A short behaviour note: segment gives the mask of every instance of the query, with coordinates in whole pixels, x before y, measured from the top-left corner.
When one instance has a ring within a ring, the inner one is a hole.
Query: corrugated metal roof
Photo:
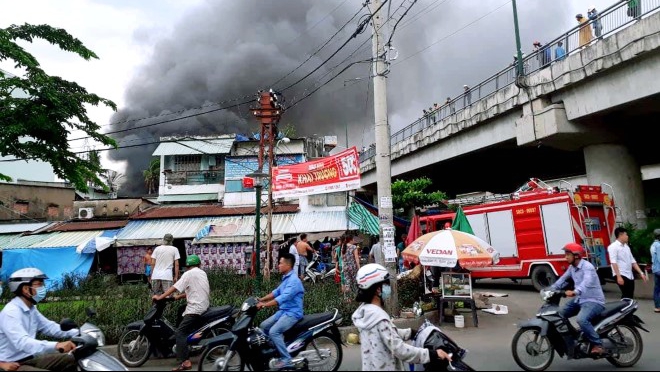
[[[144,219],[176,218],[189,217],[206,217],[225,216],[248,215],[255,215],[256,207],[225,207],[218,204],[208,204],[206,205],[158,206],[153,207],[139,214],[132,217],[133,220]],[[273,210],[273,213],[290,213],[298,211],[298,204],[289,204],[287,205],[276,205]],[[262,208],[262,214],[267,213],[267,207]]]
[[[165,234],[171,234],[176,238],[193,238],[196,234],[210,220],[207,218],[180,218],[176,219],[142,220],[130,221],[117,236],[116,246],[156,245],[161,244]]]
[[[60,233],[48,233],[46,234],[30,235],[19,237],[11,241],[10,243],[3,247],[3,250],[16,249],[23,249],[32,247],[34,245],[46,240],[55,235]]]
[[[98,236],[102,233],[102,230],[93,230],[91,231],[61,232],[54,235],[43,241],[33,244],[30,248],[45,248],[68,247],[75,247],[92,239]]]
[[[171,155],[213,154],[228,154],[233,146],[234,138],[226,138],[222,139],[190,140],[179,140],[175,142],[161,142],[152,155],[154,156]]]
[[[9,244],[12,241],[17,238],[22,234],[20,233],[16,233],[18,234],[4,234],[0,235],[0,250],[1,252],[4,246]]]
[[[101,230],[110,230],[125,227],[129,220],[114,220],[112,221],[96,221],[74,222],[68,222],[61,224],[49,229],[48,231],[53,232],[78,231]]]
[[[42,228],[50,224],[50,222],[41,222],[37,223],[31,223],[9,224],[0,224],[0,234],[16,233],[29,232]]]

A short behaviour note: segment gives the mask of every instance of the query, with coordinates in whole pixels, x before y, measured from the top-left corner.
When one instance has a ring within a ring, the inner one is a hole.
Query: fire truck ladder
[[[583,205],[581,206],[577,206],[580,218],[580,225],[583,230],[584,234],[584,239],[583,244],[585,249],[588,253],[589,257],[589,261],[597,268],[601,266],[600,257],[598,254],[593,233],[593,227],[594,221],[590,217],[588,207]]]
[[[513,199],[513,194],[494,194],[492,195],[488,195],[475,197],[459,198],[455,199],[447,200],[447,204],[459,205],[461,206],[481,204],[488,202],[509,201]]]

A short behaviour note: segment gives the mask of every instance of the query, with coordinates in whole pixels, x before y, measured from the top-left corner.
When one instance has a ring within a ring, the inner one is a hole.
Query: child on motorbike
[[[387,270],[379,264],[368,264],[358,270],[356,279],[358,288],[357,301],[362,303],[352,316],[353,322],[360,332],[363,371],[404,370],[404,363],[426,364],[433,360],[441,359],[451,361],[451,357],[441,349],[435,350],[415,347],[404,342],[414,337],[414,332],[410,329],[397,329],[384,309],[384,301],[391,296],[390,276]]]

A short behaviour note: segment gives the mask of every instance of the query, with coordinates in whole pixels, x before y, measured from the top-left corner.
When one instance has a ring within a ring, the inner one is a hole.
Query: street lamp
[[[256,274],[255,281],[255,295],[259,294],[261,281],[260,260],[260,249],[261,241],[260,237],[261,233],[260,229],[261,207],[261,194],[264,183],[270,177],[260,169],[254,173],[248,174],[245,176],[254,179],[254,185],[256,192],[256,210],[255,233],[255,270]]]

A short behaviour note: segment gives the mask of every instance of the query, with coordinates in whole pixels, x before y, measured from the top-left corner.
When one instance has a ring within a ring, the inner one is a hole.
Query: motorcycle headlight
[[[245,301],[242,305],[241,310],[243,312],[247,312],[245,311],[249,310],[249,306],[250,307],[248,303],[246,302]]]
[[[93,329],[95,330],[88,330],[83,332],[85,333],[94,338],[95,338],[99,347],[105,346],[105,337],[102,331],[98,329]]]
[[[95,361],[88,359],[84,359],[80,361],[82,365],[85,369],[85,370],[92,371],[112,371],[109,368]]]

